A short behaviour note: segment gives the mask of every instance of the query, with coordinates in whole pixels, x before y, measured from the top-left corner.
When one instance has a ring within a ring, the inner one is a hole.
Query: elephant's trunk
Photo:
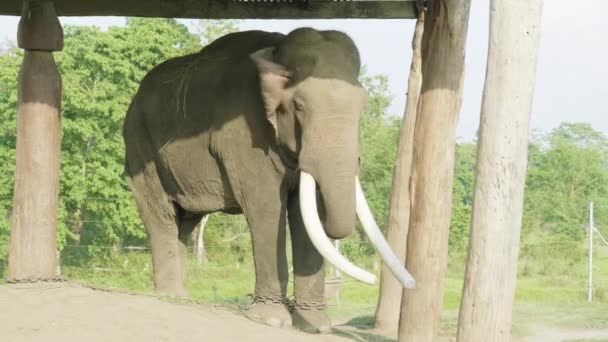
[[[355,166],[350,167],[354,170],[343,170],[331,164],[322,167],[326,169],[312,175],[318,181],[321,202],[318,204],[323,206],[322,212],[323,214],[325,231],[328,237],[335,239],[341,239],[351,234],[354,228],[356,216],[355,203],[355,189],[353,185],[353,181],[355,174]]]
[[[332,115],[319,122],[315,123],[319,125],[314,129],[304,133],[304,140],[303,149],[300,155],[300,168],[311,175],[319,186],[320,199],[319,208],[324,225],[324,229],[328,237],[335,239],[341,239],[351,234],[354,228],[356,216],[355,203],[355,192],[354,181],[358,167],[358,159],[357,128],[348,115]]]

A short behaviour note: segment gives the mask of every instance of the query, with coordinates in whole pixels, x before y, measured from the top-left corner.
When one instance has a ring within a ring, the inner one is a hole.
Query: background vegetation
[[[63,101],[61,174],[58,240],[64,275],[97,284],[151,291],[151,269],[145,234],[126,184],[123,171],[122,123],[129,103],[145,73],[158,63],[172,57],[194,52],[217,37],[238,29],[238,21],[201,21],[197,27],[187,27],[176,20],[162,19],[129,19],[125,27],[110,27],[106,32],[94,27],[66,27],[64,52],[56,53],[56,59],[64,81]],[[595,203],[595,222],[603,236],[608,235],[608,139],[586,123],[564,123],[549,132],[535,132],[530,145],[517,298],[521,303],[544,303],[550,307],[564,304],[581,305],[585,299],[587,206],[590,200]],[[192,262],[189,284],[193,295],[197,299],[238,301],[253,288],[250,242],[246,224],[241,216],[212,214],[205,232],[205,242],[209,261],[202,267]],[[361,179],[372,208],[381,227],[386,227],[389,194],[400,118],[387,114],[391,99],[388,93],[386,76],[370,76],[364,70],[360,79],[370,92],[368,108],[362,119],[360,132],[362,160]],[[0,54],[0,175],[0,274],[5,264],[10,223],[15,159],[16,80],[22,56],[20,50],[8,49]],[[445,300],[446,309],[455,309],[459,303],[471,210],[476,149],[475,140],[457,144],[452,220],[449,244],[450,265]],[[349,308],[349,313],[370,313],[376,300],[378,288],[347,282],[343,290],[343,302],[362,305]],[[377,271],[378,262],[363,235],[356,233],[341,244],[343,254]],[[608,304],[608,251],[597,238],[595,300]],[[594,324],[608,324],[606,320],[597,319]]]

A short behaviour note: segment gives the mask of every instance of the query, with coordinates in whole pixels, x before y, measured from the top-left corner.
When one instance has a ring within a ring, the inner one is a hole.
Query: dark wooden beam
[[[374,1],[370,0],[356,1],[323,1],[319,0],[299,1],[269,1],[197,0],[54,0],[58,16],[126,16],[182,18],[235,19],[322,19],[345,18],[416,18],[415,1],[408,0],[400,1]],[[21,15],[22,0],[1,0],[0,5],[0,15]]]

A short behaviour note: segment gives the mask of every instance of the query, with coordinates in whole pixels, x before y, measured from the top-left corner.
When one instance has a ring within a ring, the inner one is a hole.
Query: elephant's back
[[[252,144],[252,130],[266,129],[266,121],[251,120],[251,117],[263,114],[256,68],[249,55],[257,50],[276,43],[277,39],[281,39],[283,35],[257,31],[246,31],[227,35],[217,40],[198,53],[170,59],[153,68],[144,78],[132,103],[125,124],[125,141],[133,140],[144,141],[155,151],[155,158],[159,158],[161,153],[181,141],[193,142],[200,150],[209,151],[224,144],[215,143],[219,140],[230,140],[232,145]]]
[[[258,87],[256,70],[249,56],[257,50],[276,45],[285,36],[279,33],[259,31],[246,31],[229,34],[218,39],[197,53],[167,60],[154,68],[143,78],[138,95],[147,122],[151,128],[158,129],[170,135],[192,135],[221,126],[228,120],[250,109],[239,107],[252,107],[260,93],[254,90]]]
[[[225,57],[230,58],[248,55],[260,49],[272,46],[276,46],[286,37],[283,34],[275,32],[270,32],[255,30],[245,31],[232,33],[225,35],[203,48],[199,54],[206,57]]]

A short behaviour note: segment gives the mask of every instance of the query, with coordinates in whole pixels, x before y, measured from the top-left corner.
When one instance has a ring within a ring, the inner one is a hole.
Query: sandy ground
[[[583,340],[588,342],[597,341],[608,341],[608,329],[561,329],[557,327],[535,326],[534,329],[534,335],[521,339],[522,342],[542,342]]]
[[[386,337],[372,330],[360,329],[348,326],[336,326],[332,333],[324,335],[309,335],[287,328],[281,329],[268,327],[248,320],[234,310],[217,306],[177,302],[145,295],[94,289],[71,283],[39,283],[35,284],[0,285],[0,342],[83,342],[119,342],[123,341],[170,342],[260,341],[267,342],[281,341],[306,342],[394,342],[396,333]],[[533,327],[531,336],[514,339],[518,342],[550,342],[575,339],[603,340],[608,338],[608,329],[591,329],[569,330],[539,325]],[[453,337],[442,337],[440,341],[454,341]]]
[[[149,296],[97,290],[70,283],[40,283],[36,284],[0,285],[0,342],[28,342],[32,341],[57,342],[107,342],[134,341],[159,342],[163,341],[194,342],[236,341],[259,342],[283,341],[306,342],[390,341],[392,340],[354,329],[338,329],[333,333],[325,335],[309,335],[287,328],[281,329],[268,327],[251,321],[238,314],[225,308],[196,304],[177,303]]]

